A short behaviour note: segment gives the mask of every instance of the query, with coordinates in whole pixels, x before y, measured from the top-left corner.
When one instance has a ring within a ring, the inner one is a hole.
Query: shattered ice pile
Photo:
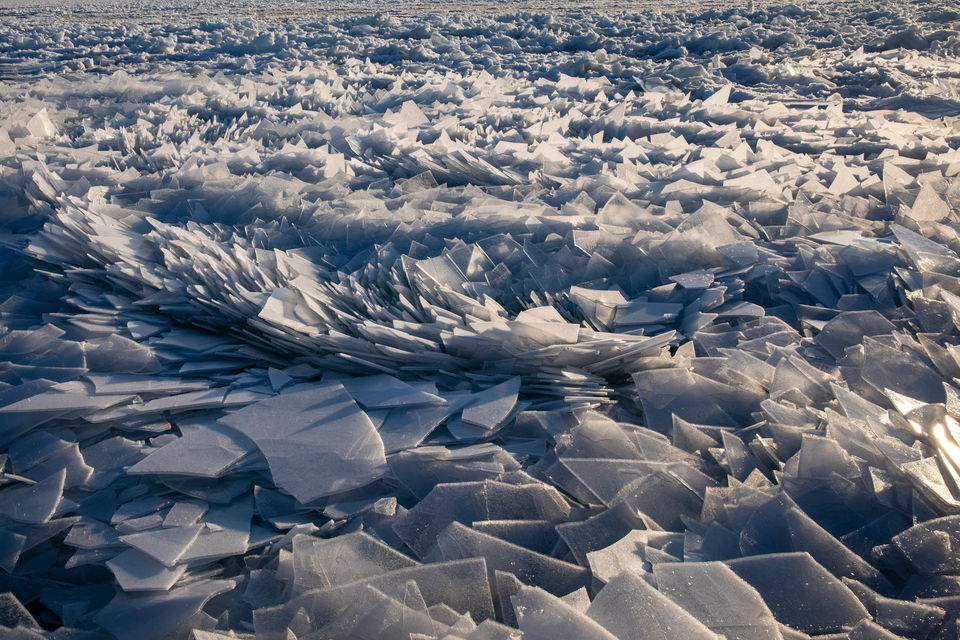
[[[917,1],[879,7],[833,3],[599,13],[417,14],[419,4],[400,5],[393,14],[345,15],[279,3],[270,17],[253,3],[210,3],[205,15],[134,7],[131,19],[74,8],[5,5],[0,39],[0,637],[33,639],[201,640],[675,638],[957,639],[960,626],[960,169],[960,12]]]

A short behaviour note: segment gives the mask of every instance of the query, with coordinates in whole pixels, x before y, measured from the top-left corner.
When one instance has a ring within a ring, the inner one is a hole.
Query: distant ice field
[[[960,5],[940,3],[600,3],[309,3],[202,2],[78,4],[0,1],[0,638],[156,640],[485,639],[958,639],[960,597]]]

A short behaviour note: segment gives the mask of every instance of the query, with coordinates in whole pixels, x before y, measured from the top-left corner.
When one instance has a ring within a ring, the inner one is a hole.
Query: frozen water
[[[211,420],[203,422],[184,422],[180,424],[181,436],[149,454],[128,469],[128,473],[139,474],[178,475],[196,477],[219,477],[256,448],[251,442],[231,429]]]
[[[305,591],[314,588],[329,588],[399,569],[416,566],[416,562],[363,532],[356,532],[325,540],[305,535],[299,535],[293,538],[293,567],[295,588]]]
[[[588,616],[623,640],[646,638],[653,640],[667,640],[681,634],[685,637],[693,639],[713,640],[718,637],[687,612],[652,586],[637,574],[625,570],[611,580],[599,591],[586,612]]]
[[[668,638],[957,638],[960,555],[960,87],[960,12],[917,0],[900,3],[601,3],[588,11],[566,0],[525,0],[505,8],[477,2],[206,2],[88,6],[9,0],[0,7],[0,581],[0,636],[192,639],[653,637]]]
[[[753,587],[741,579],[725,565],[716,562],[692,563],[658,563],[653,569],[658,590],[712,630],[729,638],[780,638],[781,634],[772,613],[759,594]]]
[[[523,587],[516,595],[512,596],[513,607],[517,614],[520,630],[524,633],[523,637],[535,640],[545,640],[570,633],[573,637],[592,638],[599,640],[612,640],[617,637],[583,613],[556,597],[542,590],[531,587]]]
[[[407,546],[419,556],[424,558],[437,541],[437,535],[451,522],[471,523],[475,521],[496,519],[565,521],[571,508],[556,490],[541,484],[512,485],[498,482],[485,481],[479,482],[439,484],[415,506],[397,518],[393,528]]]
[[[221,419],[220,424],[235,430],[253,441],[267,460],[275,483],[303,503],[368,484],[382,475],[386,466],[383,445],[371,421],[342,386],[338,385],[308,385],[292,387],[282,394],[256,402]]]
[[[476,557],[485,557],[488,570],[493,578],[493,572],[498,570],[512,573],[524,583],[534,585],[556,595],[566,594],[588,584],[590,573],[585,568],[537,553],[472,529],[455,521],[437,535],[437,548],[441,557],[446,560]]]
[[[869,615],[859,600],[836,578],[832,576],[807,553],[792,554],[770,554],[732,560],[727,564],[739,576],[756,588],[779,622],[791,628],[813,635],[837,632],[854,625]],[[804,594],[799,599],[796,594]]]
[[[106,566],[112,572],[120,587],[124,592],[147,591],[162,591],[170,589],[183,575],[187,567],[183,565],[173,567],[157,561],[154,557],[136,549],[130,549],[120,553],[106,562]],[[197,532],[193,531],[193,539]]]
[[[520,387],[520,378],[512,378],[512,379],[483,391],[468,399],[462,411],[462,418],[463,422],[479,427],[485,431],[491,431],[501,425],[509,416],[516,405],[517,397]]]

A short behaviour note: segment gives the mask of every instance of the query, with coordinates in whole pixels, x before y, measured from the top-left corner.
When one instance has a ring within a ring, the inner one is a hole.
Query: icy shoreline
[[[485,638],[956,638],[960,608],[960,187],[960,13],[922,2],[875,7],[836,3],[600,13],[331,16],[225,16],[226,5],[199,6],[209,17],[100,13],[83,20],[4,5],[0,35],[0,593],[0,633],[14,637],[154,639]]]

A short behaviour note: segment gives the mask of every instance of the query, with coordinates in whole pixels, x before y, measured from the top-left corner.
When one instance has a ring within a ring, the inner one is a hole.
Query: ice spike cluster
[[[627,2],[589,11],[561,3],[345,5],[243,0],[55,6],[7,0],[0,5],[0,638],[18,640],[689,640],[958,640],[960,605],[960,7],[936,2],[663,5]]]

